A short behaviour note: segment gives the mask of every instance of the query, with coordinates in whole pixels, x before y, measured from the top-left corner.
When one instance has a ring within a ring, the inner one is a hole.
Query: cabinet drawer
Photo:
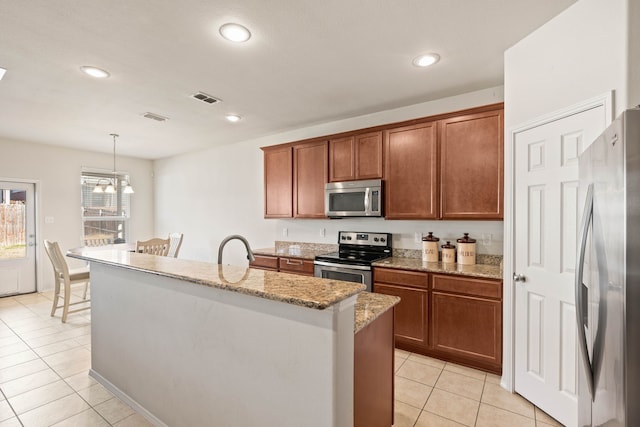
[[[393,269],[381,268],[374,268],[374,282],[382,282],[392,284],[411,286],[423,288],[428,288],[428,274],[426,273]]]
[[[279,268],[281,272],[286,272],[302,274],[307,275],[314,275],[314,266],[313,261],[300,259],[301,258],[284,258],[280,257],[279,260]]]
[[[276,257],[260,255],[254,255],[255,260],[252,262],[250,262],[250,267],[255,268],[264,269],[268,269],[276,271],[278,268],[278,258]]]
[[[475,296],[498,299],[502,299],[502,281],[498,280],[494,280],[476,279],[464,277],[459,277],[447,275],[433,275],[433,291],[451,292]]]

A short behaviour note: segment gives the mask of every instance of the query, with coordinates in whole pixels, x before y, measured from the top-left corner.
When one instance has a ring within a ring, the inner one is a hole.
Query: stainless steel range
[[[314,275],[317,277],[361,283],[365,284],[370,293],[372,289],[372,263],[379,260],[392,256],[392,235],[387,233],[352,232],[342,231],[338,233],[339,252],[316,256],[314,263]]]

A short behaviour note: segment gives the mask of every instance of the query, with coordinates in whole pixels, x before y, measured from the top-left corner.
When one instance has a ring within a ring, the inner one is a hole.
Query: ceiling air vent
[[[169,120],[167,119],[169,118],[160,115],[149,112],[147,112],[143,114],[143,117],[157,121],[162,122]]]
[[[221,102],[221,100],[210,95],[206,94],[202,92],[198,92],[194,94],[193,93],[192,97],[208,104],[214,104],[220,102]]]

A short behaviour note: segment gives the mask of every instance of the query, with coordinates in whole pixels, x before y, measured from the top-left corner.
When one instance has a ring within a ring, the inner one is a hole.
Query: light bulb
[[[245,27],[239,24],[231,23],[226,23],[220,27],[219,31],[223,38],[230,41],[239,43],[244,42],[250,39],[251,35],[250,31]]]

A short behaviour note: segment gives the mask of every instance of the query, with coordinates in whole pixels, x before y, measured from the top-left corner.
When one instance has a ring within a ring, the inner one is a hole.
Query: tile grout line
[[[7,397],[4,393],[0,387],[0,392],[4,398],[7,403],[14,414],[15,419],[18,420],[18,421],[22,427],[24,427],[24,425],[20,419],[13,406]],[[11,418],[7,419],[10,420],[10,419]]]
[[[487,378],[485,374],[485,379],[483,383],[482,390],[480,397],[480,401],[478,406],[478,410],[477,410],[475,419],[474,423],[474,427],[477,426],[480,408],[483,403],[482,399],[484,394],[485,389],[487,382]]]
[[[426,411],[425,408],[434,391],[436,387],[436,385],[442,374],[446,365],[446,361],[445,364],[440,370],[440,374],[439,372],[438,377],[431,388],[431,390],[425,402],[422,407],[417,419],[415,421],[413,425],[413,427],[416,425],[422,413]]]

